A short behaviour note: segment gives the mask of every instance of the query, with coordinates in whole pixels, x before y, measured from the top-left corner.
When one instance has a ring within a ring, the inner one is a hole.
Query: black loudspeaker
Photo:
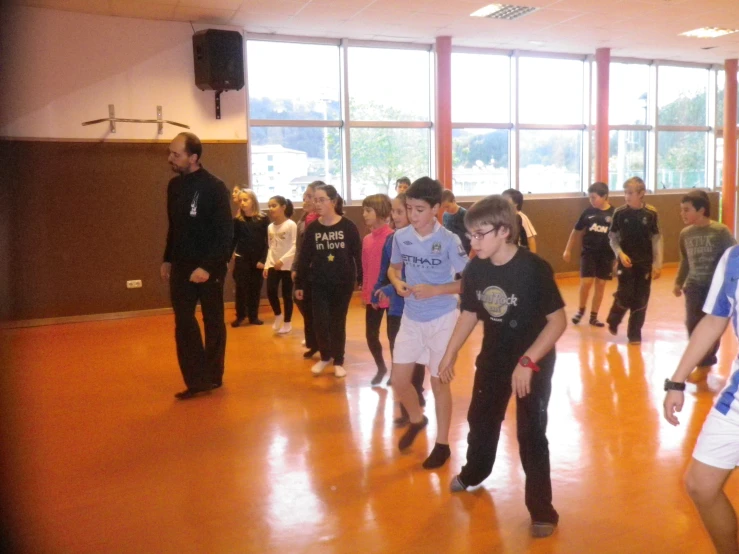
[[[240,90],[245,85],[243,38],[240,32],[212,29],[197,31],[193,36],[193,45],[195,76],[196,85],[199,89],[220,91],[233,90]]]

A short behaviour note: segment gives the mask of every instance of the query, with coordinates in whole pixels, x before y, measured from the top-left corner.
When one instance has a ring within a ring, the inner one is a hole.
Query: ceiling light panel
[[[494,19],[511,20],[515,20],[539,9],[534,7],[521,6],[502,4],[491,4],[469,14],[474,17],[485,17]]]

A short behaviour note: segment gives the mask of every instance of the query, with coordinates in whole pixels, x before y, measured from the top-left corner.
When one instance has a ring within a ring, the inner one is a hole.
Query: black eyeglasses
[[[478,241],[482,240],[485,236],[493,232],[497,231],[497,227],[493,227],[492,229],[486,232],[482,232],[481,234],[480,232],[469,234],[471,233],[465,233],[465,235],[469,240],[473,240],[473,239]]]

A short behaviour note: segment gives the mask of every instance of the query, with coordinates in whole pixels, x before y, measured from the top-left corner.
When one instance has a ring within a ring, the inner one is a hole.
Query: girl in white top
[[[268,228],[268,238],[269,248],[265,265],[264,276],[267,280],[267,296],[276,317],[272,329],[279,334],[287,334],[292,330],[291,319],[293,308],[293,284],[291,276],[291,269],[296,250],[297,224],[289,218],[293,213],[294,209],[291,201],[281,196],[273,196],[268,203],[268,213],[272,222]],[[281,282],[284,307],[284,318],[282,313],[278,295],[278,288]]]

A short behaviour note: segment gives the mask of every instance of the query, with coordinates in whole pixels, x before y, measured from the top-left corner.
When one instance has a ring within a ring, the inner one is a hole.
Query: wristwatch
[[[530,368],[532,371],[536,372],[540,371],[540,367],[527,356],[522,356],[519,360],[519,364],[524,367]]]
[[[667,391],[673,390],[680,391],[684,391],[686,387],[685,383],[675,382],[665,378],[664,385],[664,390]]]

